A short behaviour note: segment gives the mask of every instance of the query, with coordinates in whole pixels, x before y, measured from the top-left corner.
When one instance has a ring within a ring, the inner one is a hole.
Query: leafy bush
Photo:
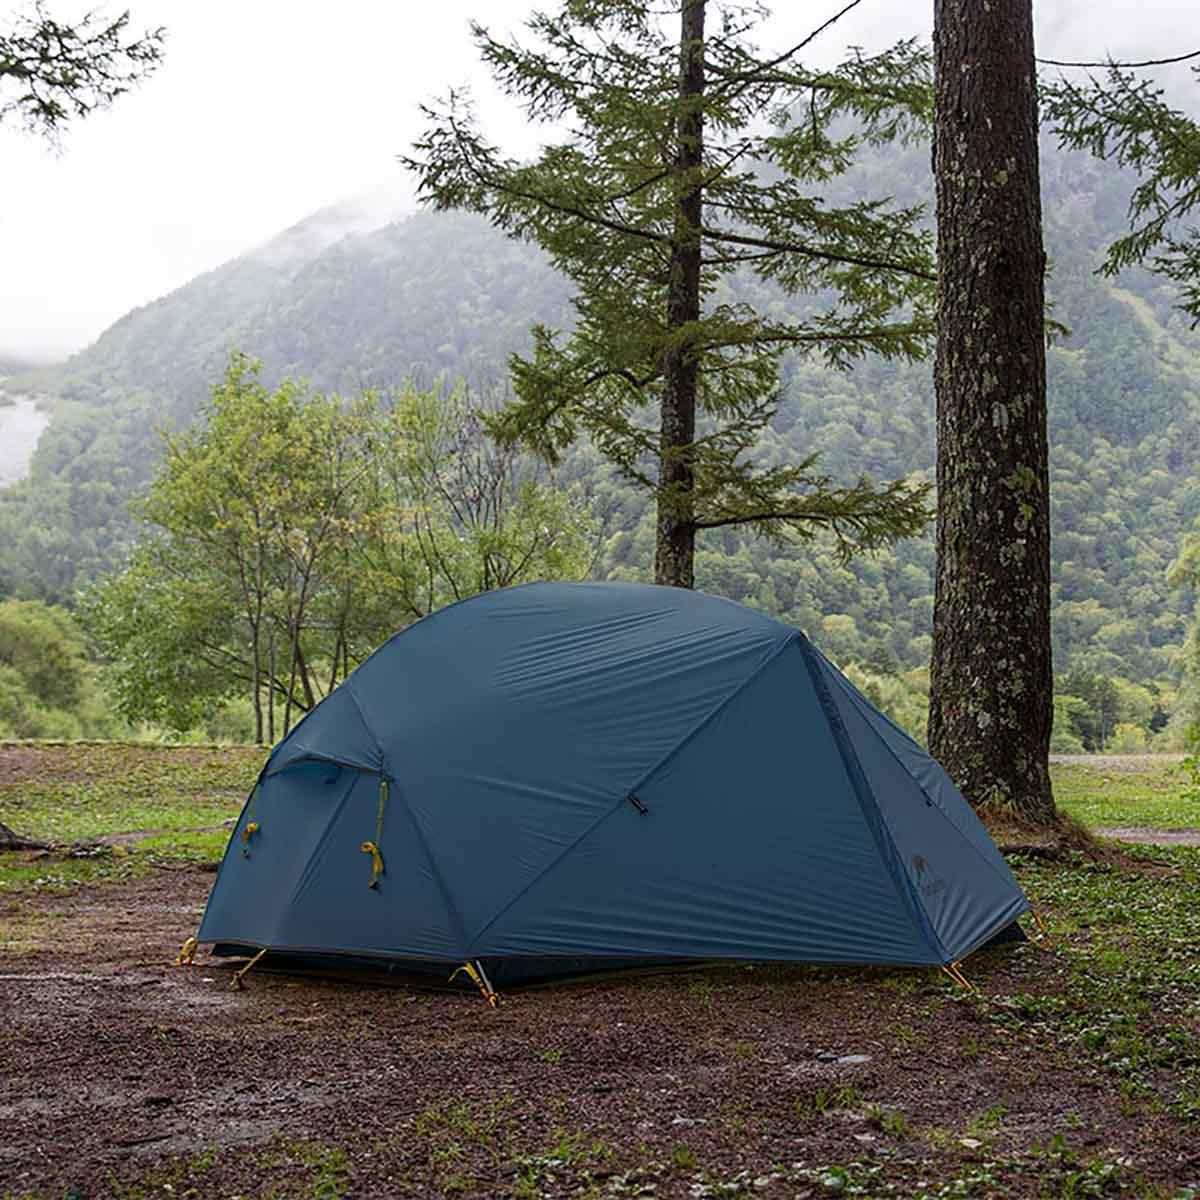
[[[38,602],[11,599],[0,603],[0,665],[15,671],[25,688],[38,703],[53,708],[72,709],[81,702],[87,671],[86,642],[68,612]]]
[[[1115,728],[1108,746],[1109,751],[1116,754],[1144,753],[1147,749],[1148,741],[1147,735],[1144,729],[1132,723],[1118,723]]]

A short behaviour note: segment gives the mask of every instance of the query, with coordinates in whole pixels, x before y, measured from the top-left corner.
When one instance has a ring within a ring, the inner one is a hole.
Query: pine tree
[[[1200,122],[1168,103],[1163,89],[1133,70],[1111,62],[1100,79],[1089,71],[1082,82],[1064,75],[1041,85],[1043,117],[1052,127],[1063,147],[1088,150],[1098,158],[1133,168],[1141,178],[1129,202],[1130,232],[1110,246],[1101,270],[1110,277],[1131,266],[1144,265],[1173,281],[1179,286],[1179,307],[1200,324],[1200,228],[1187,224],[1200,208]],[[1200,66],[1192,70],[1200,85]],[[1161,64],[1144,63],[1138,69]]]
[[[502,439],[526,443],[552,462],[584,435],[629,479],[650,490],[657,502],[656,580],[691,587],[696,532],[736,525],[767,533],[830,531],[846,554],[918,533],[927,520],[927,485],[916,479],[837,486],[820,472],[815,456],[784,465],[756,461],[754,448],[776,409],[780,358],[794,351],[843,367],[865,354],[916,360],[926,352],[932,329],[932,246],[918,210],[880,199],[830,206],[820,197],[824,186],[847,171],[859,146],[917,134],[929,119],[928,53],[908,41],[874,57],[856,53],[835,70],[809,69],[799,58],[821,29],[772,58],[759,55],[747,38],[766,10],[705,0],[679,0],[677,37],[663,25],[662,6],[647,0],[565,0],[557,13],[531,16],[532,46],[498,40],[478,23],[472,27],[479,51],[502,90],[522,103],[529,119],[564,132],[531,163],[516,162],[485,140],[469,98],[459,93],[426,112],[432,124],[404,162],[418,172],[422,195],[437,208],[480,211],[511,235],[536,241],[577,287],[574,330],[535,329],[533,353],[510,361],[515,398],[495,422]],[[741,271],[798,301],[760,311],[732,298],[728,278]]]
[[[54,143],[69,121],[84,118],[107,106],[158,68],[164,53],[165,32],[161,27],[130,37],[128,11],[111,18],[93,10],[68,23],[49,14],[42,0],[35,0],[28,12],[12,14],[6,29],[0,29],[0,124],[13,115],[31,132],[40,133]]]
[[[938,338],[934,372],[937,409],[937,546],[929,746],[973,805],[1009,810],[1035,822],[1049,822],[1056,815],[1048,771],[1052,694],[1049,612],[1049,517],[1044,324],[1044,255],[1042,243],[1031,0],[994,0],[984,7],[969,0],[935,0],[935,169],[938,225]]]

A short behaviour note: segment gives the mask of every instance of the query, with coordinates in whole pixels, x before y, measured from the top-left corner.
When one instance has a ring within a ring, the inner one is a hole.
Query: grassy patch
[[[1156,759],[1148,756],[1129,760],[1127,764],[1114,765],[1111,761],[1100,760],[1097,765],[1076,762],[1052,764],[1051,771],[1057,803],[1063,810],[1089,826],[1145,826],[1164,829],[1200,828],[1200,798],[1189,798],[1186,794],[1188,779],[1179,761]]]
[[[115,843],[93,858],[32,858],[27,855],[7,855],[0,859],[0,891],[61,890],[81,884],[135,878],[159,865],[219,860],[229,834],[221,823],[237,815],[264,759],[265,751],[255,747],[203,748],[121,743],[10,746],[0,779],[0,821],[31,837],[62,845],[106,837]]]
[[[1200,1107],[1193,1102],[1200,1093],[1200,958],[1195,951],[1200,942],[1200,849],[1176,847],[1133,850],[1133,858],[1146,860],[1145,870],[1091,863],[1069,868],[1023,865],[1018,874],[1030,897],[1051,915],[1056,973],[1062,973],[1063,992],[1055,996],[990,996],[979,1001],[983,1018],[1031,1045],[1054,1045],[1072,1055],[1088,1075],[1102,1077],[1119,1092],[1125,1116],[1156,1117],[1167,1111],[1182,1122],[1200,1124]]]

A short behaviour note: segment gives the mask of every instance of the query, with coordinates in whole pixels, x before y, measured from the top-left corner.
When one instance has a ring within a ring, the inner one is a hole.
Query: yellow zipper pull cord
[[[385,811],[389,794],[389,785],[386,777],[381,776],[380,780],[375,837],[373,841],[368,840],[361,843],[360,849],[365,853],[370,854],[372,859],[372,872],[368,887],[373,889],[377,888],[379,878],[386,872],[381,850]]]
[[[243,843],[243,856],[249,857],[248,853],[250,841],[253,835],[259,831],[260,827],[258,823],[254,821],[250,821],[244,827],[241,835],[241,839]]]
[[[259,794],[261,783],[256,783],[247,806],[247,821],[241,833],[242,847],[242,856],[249,858],[250,843],[252,836],[260,831],[260,825],[254,818],[255,809]]]
[[[362,842],[360,848],[363,852],[371,855],[372,861],[372,872],[368,887],[373,889],[377,887],[379,878],[384,874],[384,864],[382,856],[376,843],[368,840]]]

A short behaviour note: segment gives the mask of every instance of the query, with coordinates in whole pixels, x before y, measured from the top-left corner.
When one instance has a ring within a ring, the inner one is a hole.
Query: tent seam
[[[383,769],[386,765],[386,760],[382,745],[372,726],[367,719],[349,679],[343,681],[342,686],[348,695],[365,730],[374,744],[379,757],[381,774],[385,773]]]
[[[314,751],[310,751],[290,759],[282,766],[274,770],[269,771],[264,768],[264,778],[274,778],[290,770],[297,764],[305,762],[318,762],[329,763],[348,770],[352,770],[368,774],[384,774],[380,768],[366,765],[352,760]]]
[[[915,784],[930,806],[937,811],[944,821],[972,851],[979,860],[983,863],[1000,879],[1007,884],[1012,884],[1013,880],[1005,877],[997,868],[995,864],[988,860],[966,834],[952,821],[939,804],[929,793],[918,778],[912,773],[882,736],[870,726],[870,722],[864,716],[864,721],[870,731],[904,772]],[[1024,891],[1018,886],[1020,893],[1024,898]],[[854,696],[850,695],[851,703],[854,703]],[[1026,907],[1029,899],[1025,897]]]
[[[915,891],[911,879],[899,864],[894,839],[878,805],[870,794],[865,775],[848,733],[814,657],[815,649],[804,639],[798,643],[818,699],[845,766],[852,789],[879,853],[900,895],[906,898],[916,919],[915,924],[932,950],[939,954],[944,962],[951,961],[947,950]],[[873,807],[876,817],[873,822],[869,812]]]
[[[400,804],[407,817],[431,872],[457,937],[459,946],[463,952],[461,957],[468,958],[465,925],[448,888],[418,821],[409,804],[404,790],[397,785],[395,789],[399,796]]]
[[[779,643],[763,661],[688,731],[673,748],[664,755],[627,789],[627,795],[642,787],[689,744],[714,719],[764,671],[787,646],[798,639],[800,635],[793,631]]]
[[[897,733],[917,750],[923,753],[929,752],[913,739],[911,735],[888,716],[883,710],[871,705],[872,709]],[[854,694],[865,700],[847,677],[835,667],[830,661],[817,647],[813,645],[813,652],[826,666],[837,672],[835,679],[840,683],[849,684]]]
[[[522,888],[491,918],[472,935],[470,948],[466,951],[468,958],[476,953],[475,946],[479,938],[569,855],[602,824],[627,803],[629,795],[641,788],[686,745],[772,663],[787,646],[800,637],[799,632],[791,631],[775,647],[767,657],[745,677],[682,737],[678,743],[628,787],[611,808],[603,813]]]
[[[407,800],[406,788],[400,786],[378,736],[367,718],[354,689],[352,679],[348,677],[342,685],[348,694],[362,724],[375,746],[380,762],[379,775],[389,780],[411,827],[437,887],[448,917],[458,938],[458,944],[465,950],[466,940],[465,925],[421,827]],[[445,610],[429,614],[399,631],[372,654],[371,658],[415,626]],[[454,607],[476,597],[468,597],[447,607]]]
[[[373,743],[380,761],[379,769],[382,774],[384,758],[381,742],[367,720],[355,693],[349,685],[351,677],[347,676],[339,688],[329,693],[314,705],[286,734],[273,748],[259,776],[265,776],[271,773],[269,769],[281,750],[295,738],[302,727],[337,690],[344,690],[348,695],[363,728]],[[364,769],[361,764],[345,762],[330,756],[329,761],[337,762],[355,769]],[[310,757],[319,758],[323,756],[313,754],[299,757]],[[279,770],[286,770],[289,763]]]
[[[358,772],[356,767],[355,772],[344,787],[321,834],[309,855],[293,887],[286,905],[281,908],[279,920],[274,930],[274,937],[278,937],[279,932],[278,923],[285,919],[309,881],[314,868],[314,863],[328,842],[335,827],[358,780]]]

